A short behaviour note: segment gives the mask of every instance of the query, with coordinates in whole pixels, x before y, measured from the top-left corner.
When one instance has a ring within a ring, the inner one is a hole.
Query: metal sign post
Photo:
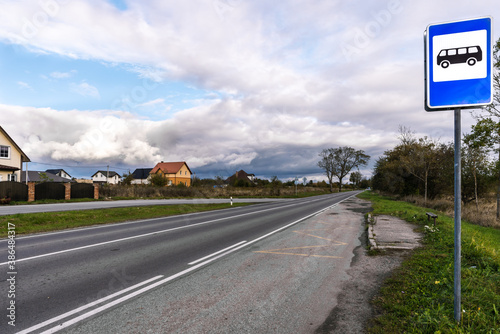
[[[454,256],[454,316],[456,321],[459,322],[461,318],[461,109],[457,108],[454,112],[455,127],[454,140],[454,188],[454,206],[455,204],[454,213],[454,241],[455,245]]]
[[[454,255],[454,315],[457,322],[461,319],[461,161],[461,109],[476,108],[491,104],[493,100],[492,21],[492,17],[483,17],[475,19],[449,22],[439,24],[429,25],[424,34],[425,64],[425,107],[426,111],[454,110],[455,123],[454,132],[454,175],[455,200],[454,221],[454,240],[455,244]]]

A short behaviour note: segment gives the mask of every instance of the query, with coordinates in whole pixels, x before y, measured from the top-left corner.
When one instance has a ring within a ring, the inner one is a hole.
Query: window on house
[[[10,158],[10,147],[8,146],[0,146],[0,158],[4,158],[6,159]]]
[[[17,180],[17,175],[15,174],[8,174],[8,181],[12,181],[16,182]]]

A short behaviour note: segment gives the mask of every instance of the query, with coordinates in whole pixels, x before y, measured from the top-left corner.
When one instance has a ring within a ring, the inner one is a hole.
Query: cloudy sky
[[[317,163],[321,149],[346,145],[364,151],[372,157],[370,165],[361,172],[369,177],[376,158],[396,144],[399,124],[409,127],[418,134],[450,142],[453,137],[453,112],[425,113],[424,108],[424,65],[423,34],[428,24],[486,16],[494,17],[494,41],[500,37],[500,7],[497,0],[373,0],[288,0],[276,2],[259,0],[0,0],[0,124],[16,141],[32,161],[30,170],[63,168],[73,176],[89,178],[97,169],[109,168],[121,173],[143,167],[152,167],[159,161],[185,161],[199,177],[228,176],[241,169],[261,177],[324,179]],[[463,111],[462,125],[465,133],[474,122],[468,111]]]

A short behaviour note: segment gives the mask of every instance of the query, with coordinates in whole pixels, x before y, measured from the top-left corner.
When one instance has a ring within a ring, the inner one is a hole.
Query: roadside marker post
[[[454,118],[454,215],[454,317],[458,323],[461,319],[461,157],[461,109],[480,108],[493,103],[492,20],[491,16],[467,20],[455,21],[429,25],[424,33],[425,71],[425,111],[431,111],[454,110]]]

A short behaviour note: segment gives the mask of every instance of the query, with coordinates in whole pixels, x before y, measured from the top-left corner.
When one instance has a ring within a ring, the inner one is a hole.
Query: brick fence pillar
[[[71,198],[71,183],[67,182],[69,183],[64,183],[65,189],[65,200],[70,200]]]
[[[28,202],[32,202],[35,201],[35,182],[28,182]]]
[[[97,199],[95,200],[99,199],[99,184],[94,184],[94,199]]]

